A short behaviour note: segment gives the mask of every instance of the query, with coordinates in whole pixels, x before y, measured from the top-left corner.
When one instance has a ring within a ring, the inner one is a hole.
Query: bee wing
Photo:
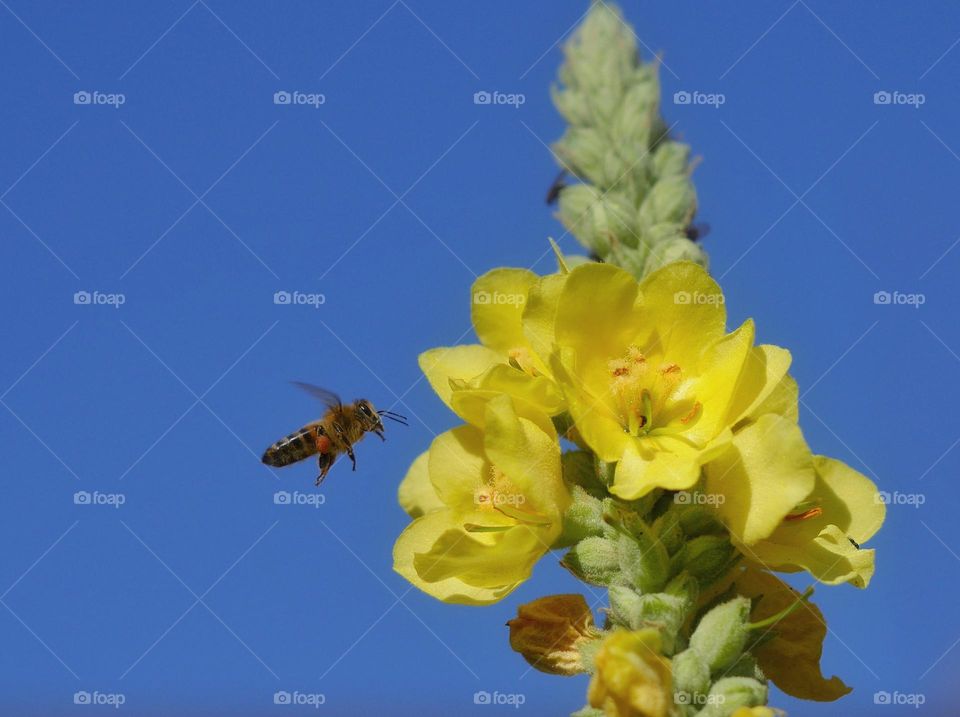
[[[292,383],[299,388],[322,401],[328,408],[334,408],[338,409],[342,408],[342,401],[339,395],[333,392],[305,382],[293,381]]]

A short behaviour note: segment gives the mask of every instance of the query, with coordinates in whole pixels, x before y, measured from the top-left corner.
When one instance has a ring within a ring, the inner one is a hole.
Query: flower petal
[[[533,377],[507,364],[496,364],[478,378],[452,392],[450,403],[452,409],[469,424],[484,427],[486,406],[489,401],[501,395],[508,395],[513,399],[519,415],[535,422],[546,432],[553,432],[553,425],[549,417],[564,412],[566,405],[558,387],[546,376]]]
[[[555,327],[558,305],[568,274],[554,274],[543,277],[530,288],[522,318],[522,329],[531,348],[542,364],[546,367],[555,344]]]
[[[653,446],[654,439],[631,440],[616,467],[613,484],[610,489],[611,493],[626,500],[638,499],[657,488],[680,490],[688,488],[696,483],[700,474],[699,451],[677,439],[662,438],[655,441],[659,445]],[[651,444],[647,448],[643,444]]]
[[[655,326],[662,346],[669,347],[670,359],[684,365],[694,365],[704,347],[722,338],[725,331],[726,313],[721,289],[702,266],[686,261],[680,261],[668,265],[648,275],[640,284],[643,323]]]
[[[528,293],[540,278],[529,270],[514,268],[500,268],[487,272],[473,283],[471,311],[474,328],[481,343],[499,353],[506,354],[513,348],[527,345],[522,326],[522,317]]]
[[[418,359],[420,367],[436,393],[450,407],[452,390],[451,380],[469,381],[481,375],[492,366],[501,363],[505,363],[505,358],[496,352],[484,346],[474,344],[461,346],[435,348],[421,354]]]
[[[751,545],[770,536],[792,510],[810,494],[815,483],[813,458],[799,428],[795,423],[774,414],[766,414],[757,421],[736,432],[729,448],[705,466],[707,494],[723,496],[723,501],[717,501],[717,510],[731,532],[740,542]]]
[[[473,605],[484,605],[497,602],[515,589],[518,583],[505,584],[497,587],[477,587],[466,583],[457,577],[429,582],[423,579],[414,567],[415,555],[427,552],[432,549],[441,535],[447,531],[459,527],[449,510],[442,510],[429,513],[413,521],[403,532],[396,541],[393,552],[394,570],[419,589],[444,602]]]
[[[483,432],[472,426],[462,426],[438,435],[430,445],[428,462],[429,478],[438,497],[447,506],[460,512],[466,513],[476,509],[476,491],[490,475],[491,467],[483,453]]]
[[[398,500],[401,506],[413,519],[446,506],[439,497],[430,480],[428,467],[429,451],[425,451],[416,458],[408,470],[398,489]]]
[[[487,403],[486,427],[484,444],[486,455],[491,462],[507,476],[525,498],[524,510],[531,510],[552,520],[549,530],[544,531],[544,541],[549,545],[561,530],[560,517],[569,505],[570,497],[561,477],[560,448],[555,432],[547,433],[532,422],[517,416],[512,400],[506,396],[502,396]]]

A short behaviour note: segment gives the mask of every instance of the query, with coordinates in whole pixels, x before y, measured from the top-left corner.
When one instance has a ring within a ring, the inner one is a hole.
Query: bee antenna
[[[409,425],[407,417],[395,412],[387,410],[381,410],[377,413],[389,419],[406,426],[410,426]]]

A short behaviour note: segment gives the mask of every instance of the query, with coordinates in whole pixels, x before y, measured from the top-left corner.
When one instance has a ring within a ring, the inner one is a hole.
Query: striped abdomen
[[[303,428],[281,439],[269,447],[262,456],[262,462],[268,465],[280,467],[294,463],[314,455],[319,452],[318,441],[323,440],[330,440],[322,435],[317,435],[323,433],[323,428],[315,424]]]

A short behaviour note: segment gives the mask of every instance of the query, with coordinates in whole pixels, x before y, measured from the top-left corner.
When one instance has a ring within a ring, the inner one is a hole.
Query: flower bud
[[[708,267],[708,259],[706,253],[700,245],[683,236],[678,236],[672,239],[667,240],[653,246],[647,258],[644,269],[646,273],[650,273],[666,265],[677,261],[686,260],[696,263],[704,267]]]
[[[596,671],[591,680],[588,690],[588,700],[591,706],[602,710],[606,715],[620,717],[669,717],[674,714],[673,694],[670,661],[660,654],[660,638],[657,631],[649,629],[634,631],[617,630],[611,633],[603,640],[595,658]]]
[[[663,652],[668,655],[674,652],[678,634],[687,616],[688,605],[684,599],[664,593],[654,593],[641,595],[628,586],[611,586],[609,590],[610,606],[610,617],[613,622],[628,629],[654,628],[660,632]]]
[[[697,200],[695,190],[692,183],[688,177],[684,175],[666,176],[655,183],[643,201],[640,207],[640,222],[645,226],[652,226],[659,223],[671,222],[687,225],[695,213]]]
[[[663,586],[669,575],[669,558],[664,548],[651,533],[647,532],[639,535],[621,534],[617,542],[617,553],[620,567],[624,578],[642,593],[658,592]]]
[[[701,587],[706,587],[725,573],[736,559],[737,554],[735,549],[726,536],[705,535],[689,540],[677,554],[673,557],[672,561],[675,571],[685,570],[699,580]]]
[[[603,536],[605,524],[602,519],[603,505],[600,500],[592,496],[579,485],[573,484],[569,489],[572,500],[563,516],[563,531],[552,547],[559,548],[573,545],[589,537]],[[569,481],[565,468],[564,475],[565,479]],[[592,465],[588,463],[587,467],[592,471]]]
[[[748,598],[738,597],[713,608],[701,619],[690,639],[690,647],[700,655],[713,673],[724,670],[734,664],[741,656],[750,633],[749,622],[751,603]]]
[[[569,570],[578,578],[590,584],[601,586],[608,586],[620,573],[620,562],[618,556],[617,539],[612,540],[604,537],[588,537],[573,546],[561,560],[561,565]]]
[[[710,680],[710,669],[699,654],[694,649],[688,649],[673,657],[672,664],[674,684],[674,699],[677,704],[701,704],[711,685]]]
[[[552,674],[571,675],[589,671],[581,650],[599,639],[601,633],[594,625],[593,615],[583,596],[576,594],[567,594],[544,597],[519,607],[517,617],[509,621],[511,647],[522,655],[534,667],[541,671]]]
[[[672,141],[667,141],[660,144],[652,154],[652,169],[655,176],[659,178],[680,175],[686,176],[689,171],[689,161],[690,149],[689,145]]]
[[[707,697],[707,706],[699,713],[697,717],[726,717],[735,713],[742,708],[750,708],[762,706],[766,702],[768,691],[766,685],[755,679],[743,677],[728,677],[717,680],[713,685]],[[764,714],[750,712],[746,714]]]

